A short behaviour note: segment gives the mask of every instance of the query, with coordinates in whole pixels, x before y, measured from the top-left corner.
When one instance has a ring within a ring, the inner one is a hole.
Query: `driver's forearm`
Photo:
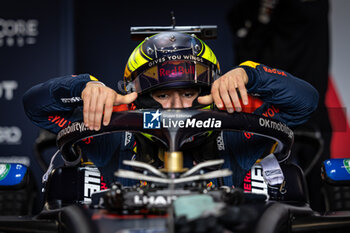
[[[86,73],[81,75],[73,76],[72,75],[51,79],[43,83],[36,85],[28,90],[23,97],[23,103],[25,111],[27,115],[33,123],[42,128],[44,128],[52,132],[56,133],[63,127],[73,119],[70,119],[72,113],[76,107],[82,104],[81,95],[82,90],[85,88],[87,82],[96,79]],[[51,115],[54,119],[50,119]]]
[[[280,111],[281,120],[291,126],[294,126],[306,122],[307,120],[317,107],[318,101],[318,92],[312,85],[282,70],[274,69],[264,65],[252,62],[242,63],[241,65],[247,73],[249,80],[247,86],[248,93],[255,95],[266,103],[276,106]]]

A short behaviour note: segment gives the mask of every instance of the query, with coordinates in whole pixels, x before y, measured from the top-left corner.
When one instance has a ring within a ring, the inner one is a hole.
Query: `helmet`
[[[211,84],[219,77],[220,71],[220,67],[215,55],[209,47],[202,41],[193,35],[177,32],[163,32],[147,38],[136,47],[129,58],[125,69],[124,78],[124,88],[127,93],[135,91],[140,95],[134,103],[137,108],[161,108],[161,105],[151,97],[151,92],[160,88],[164,89],[177,88],[198,88],[200,91],[199,97],[210,93]],[[194,108],[202,107],[196,99],[193,104]]]

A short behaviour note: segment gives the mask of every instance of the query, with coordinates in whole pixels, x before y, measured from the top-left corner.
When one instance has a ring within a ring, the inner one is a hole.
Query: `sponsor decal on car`
[[[90,203],[91,201],[91,196],[93,193],[101,190],[101,177],[100,173],[98,169],[94,167],[86,167],[84,179],[84,203]]]
[[[136,195],[134,197],[134,204],[139,205],[143,205],[162,206],[166,206],[170,204],[177,198],[175,195],[171,196],[164,196],[160,195],[156,196]]]
[[[125,146],[129,144],[131,140],[132,136],[132,133],[131,133],[127,131],[125,133],[125,140],[124,144]]]
[[[58,133],[57,139],[59,139],[64,136],[70,133],[75,132],[83,132],[89,130],[89,128],[87,128],[83,122],[75,122],[73,123],[62,130]]]
[[[23,180],[26,174],[27,170],[27,166],[17,163],[11,163],[5,162],[7,163],[0,163],[0,186],[15,186],[21,183]]]
[[[217,147],[219,151],[221,151],[225,150],[225,145],[223,137],[223,130],[217,138]]]
[[[268,188],[267,184],[264,179],[263,174],[263,170],[260,164],[255,164],[251,169],[246,175],[243,182],[243,188],[245,192],[248,192],[262,194],[268,195]]]
[[[263,127],[269,128],[283,132],[289,136],[287,137],[293,138],[293,132],[292,130],[288,128],[288,126],[280,122],[276,122],[272,120],[263,118],[259,118],[259,125]]]
[[[4,179],[5,179],[8,174],[10,170],[11,166],[10,164],[0,164],[0,181]]]
[[[344,159],[343,162],[345,168],[348,173],[350,174],[350,159]]]

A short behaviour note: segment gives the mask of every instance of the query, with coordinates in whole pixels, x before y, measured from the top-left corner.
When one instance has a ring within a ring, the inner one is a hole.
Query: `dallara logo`
[[[144,113],[143,124],[143,128],[148,129],[160,129],[161,127],[161,122],[163,128],[220,128],[222,124],[223,123],[219,120],[214,119],[216,118],[209,118],[205,120],[202,120],[194,118],[188,118],[186,119],[174,117],[162,117],[162,113],[160,113],[158,109],[157,111],[145,112]]]

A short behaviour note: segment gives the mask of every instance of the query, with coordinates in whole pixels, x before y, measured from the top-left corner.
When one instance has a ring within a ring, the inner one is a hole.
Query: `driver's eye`
[[[157,93],[156,98],[162,99],[165,99],[169,97],[170,96],[164,93],[160,94],[158,94]]]
[[[194,96],[196,94],[193,92],[186,92],[182,94],[184,96],[182,97],[190,98]]]

